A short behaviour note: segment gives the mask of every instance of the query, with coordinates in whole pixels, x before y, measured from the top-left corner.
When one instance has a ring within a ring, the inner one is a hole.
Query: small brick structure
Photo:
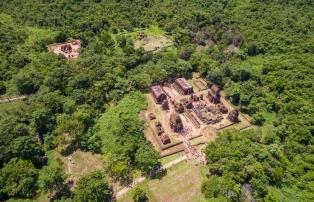
[[[192,94],[193,92],[193,87],[189,84],[185,78],[179,78],[175,80],[173,85],[176,90],[181,94],[185,95]]]
[[[194,94],[191,94],[190,99],[192,101],[199,101],[200,99],[200,97]],[[202,96],[203,98],[203,95],[199,95]]]
[[[187,109],[192,109],[193,107],[192,101],[187,99],[182,99],[181,102],[183,106]]]
[[[184,107],[182,103],[174,103],[174,108],[177,113],[183,113],[184,111]]]
[[[166,133],[162,133],[164,134],[161,134],[160,139],[164,145],[172,143],[171,142],[171,141],[169,137]]]
[[[178,115],[180,114],[174,113],[172,114],[171,114],[169,122],[170,122],[170,126],[173,131],[175,132],[179,132],[183,130],[183,123],[180,116]]]
[[[214,104],[218,104],[220,101],[221,96],[220,93],[220,89],[214,84],[212,84],[208,92],[208,98],[210,102]]]
[[[200,124],[196,118],[193,114],[193,111],[192,110],[188,110],[185,114],[186,114],[186,116],[192,123],[196,128],[200,128],[202,126]]]
[[[151,92],[153,96],[155,101],[157,104],[161,104],[163,101],[167,99],[167,95],[166,94],[163,90],[160,85],[153,85],[155,86],[151,86],[150,89]]]
[[[218,105],[217,103],[217,108],[220,112],[224,114],[228,113],[228,109],[227,108],[223,103],[219,103]]]
[[[230,121],[236,123],[234,122],[238,122],[239,111],[236,109],[233,110],[228,114],[227,119]]]
[[[169,110],[169,103],[167,99],[166,99],[162,101],[162,109],[165,110]]]
[[[164,134],[164,130],[160,122],[158,121],[155,123],[156,131],[159,137],[163,132]]]

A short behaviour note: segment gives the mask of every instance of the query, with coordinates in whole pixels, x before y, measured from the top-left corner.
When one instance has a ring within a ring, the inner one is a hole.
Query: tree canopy
[[[75,192],[74,201],[99,202],[108,201],[110,200],[112,196],[112,192],[110,188],[105,175],[99,171],[95,171],[95,172],[81,178],[78,182],[77,187]]]

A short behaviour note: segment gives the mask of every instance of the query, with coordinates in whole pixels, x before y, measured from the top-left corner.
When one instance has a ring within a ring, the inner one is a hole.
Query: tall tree
[[[8,163],[1,169],[0,180],[1,187],[0,193],[2,193],[8,196],[15,197],[29,197],[34,195],[37,189],[37,185],[38,171],[30,161],[24,160],[13,159]]]
[[[49,193],[49,197],[55,192],[59,191],[63,188],[64,182],[66,178],[66,174],[65,174],[62,166],[58,163],[54,163],[44,167],[41,171],[39,177],[39,186],[42,192],[46,193],[48,192]]]
[[[95,171],[95,172],[81,178],[78,182],[75,192],[74,200],[76,201],[93,202],[101,202],[108,201],[110,200],[112,196],[112,192],[107,181],[106,177],[103,173],[99,171]]]

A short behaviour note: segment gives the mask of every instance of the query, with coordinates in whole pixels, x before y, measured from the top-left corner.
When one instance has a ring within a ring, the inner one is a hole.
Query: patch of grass
[[[174,46],[171,46],[167,47],[160,51],[168,52],[171,56],[171,53],[173,55],[177,55],[178,53],[178,49]]]
[[[205,138],[202,136],[195,138],[190,141],[191,144],[194,145],[198,145],[202,143],[205,143]]]
[[[181,155],[179,155],[184,153],[181,152],[179,153],[178,153],[164,157],[160,159],[161,164],[164,165],[176,159],[181,157]]]
[[[39,40],[45,39],[49,39],[51,40],[55,37],[56,33],[56,32],[53,31],[48,29],[44,29],[32,27],[29,27],[26,29],[29,37],[28,38],[26,42],[26,44],[33,44],[35,43]]]
[[[39,193],[38,195],[34,197],[31,201],[44,202],[49,202],[50,201],[48,197],[49,194],[48,193],[46,194]]]
[[[164,35],[165,33],[164,31],[157,26],[153,25],[152,24],[149,28],[144,31],[145,33],[149,35],[153,35],[157,36],[160,35]]]
[[[263,67],[263,63],[264,59],[263,56],[256,56],[252,57],[248,57],[246,62],[245,63],[250,67],[252,71],[257,73],[261,73]]]
[[[262,114],[265,119],[265,124],[272,124],[274,120],[275,122],[276,119],[276,114],[274,113],[267,112],[263,112]]]
[[[8,103],[0,104],[0,118],[3,118],[8,115],[13,111],[15,111],[19,109],[21,109],[22,101],[16,101]]]
[[[153,25],[151,25],[151,26],[145,29],[137,29],[131,32],[121,32],[116,35],[118,35],[122,36],[120,35],[128,36],[135,40],[138,38],[138,34],[141,32],[143,32],[148,35],[154,36],[158,36],[165,35],[165,31],[164,31],[157,26]]]
[[[142,176],[142,174],[141,170],[133,170],[132,173],[133,180],[134,179],[138,178]]]
[[[166,175],[160,179],[149,179],[138,185],[146,192],[150,202],[160,202],[165,201],[169,202],[186,201],[205,201],[201,192],[201,185],[203,178],[201,173],[202,167],[198,166],[192,162],[182,162],[168,170]],[[120,202],[132,202],[131,190],[128,193],[118,200]]]

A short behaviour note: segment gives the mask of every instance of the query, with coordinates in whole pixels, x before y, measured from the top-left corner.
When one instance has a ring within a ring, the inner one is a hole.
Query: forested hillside
[[[257,128],[243,132],[227,131],[214,142],[209,144],[206,150],[208,165],[207,179],[203,184],[202,190],[206,198],[213,201],[240,201],[249,196],[258,201],[314,201],[314,105],[314,1],[308,0],[99,0],[0,0],[0,97],[26,95],[26,101],[0,105],[0,201],[10,199],[33,199],[38,194],[48,192],[52,194],[60,191],[65,183],[65,177],[59,165],[52,165],[49,153],[57,151],[64,155],[77,148],[102,154],[106,162],[105,174],[122,181],[129,181],[131,170],[138,169],[147,174],[158,163],[158,155],[144,139],[143,126],[137,115],[147,104],[143,95],[150,83],[180,75],[190,77],[193,72],[199,72],[209,83],[214,82],[224,89],[227,98],[243,112],[249,114]],[[70,194],[56,194],[58,200],[95,201],[104,201],[111,197],[112,192],[102,173],[94,173],[79,180],[77,190]],[[152,26],[157,27],[173,40],[174,45],[157,53],[147,52],[142,49],[133,49],[134,39],[127,34],[134,31],[148,29]],[[82,43],[79,59],[69,60],[48,51],[48,44],[67,41],[69,39],[79,39]],[[195,41],[205,33],[209,36],[210,45],[201,47]],[[103,198],[90,194],[92,189],[104,191]],[[86,186],[97,179],[101,182]]]

